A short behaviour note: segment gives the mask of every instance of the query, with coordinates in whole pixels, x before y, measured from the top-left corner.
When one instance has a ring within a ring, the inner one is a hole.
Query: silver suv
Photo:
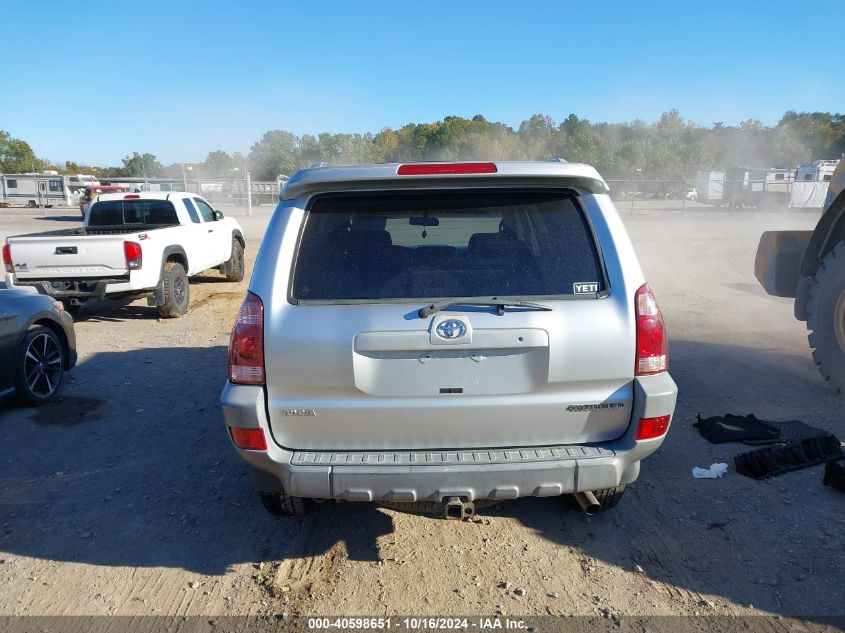
[[[663,319],[604,181],[592,166],[559,162],[423,163],[311,168],[299,172],[287,182],[263,240],[247,294],[237,318],[229,349],[229,377],[221,397],[226,425],[239,455],[253,467],[254,481],[267,509],[276,514],[300,514],[320,500],[375,501],[409,509],[428,505],[443,517],[470,516],[477,501],[572,494],[588,513],[617,504],[625,485],[637,479],[641,460],[661,446],[674,410],[678,389],[668,373],[668,344]]]

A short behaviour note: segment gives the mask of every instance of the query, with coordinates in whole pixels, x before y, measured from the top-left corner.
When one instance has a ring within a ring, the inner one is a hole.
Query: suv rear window
[[[373,300],[409,298],[549,296],[574,295],[574,284],[595,284],[596,293],[606,289],[594,236],[572,194],[559,191],[489,191],[425,192],[319,196],[309,209],[300,242],[291,292],[293,300]]]
[[[91,206],[88,217],[88,226],[122,226],[126,225],[159,226],[178,225],[179,223],[176,211],[172,203],[165,200],[131,200],[116,200],[98,201]]]

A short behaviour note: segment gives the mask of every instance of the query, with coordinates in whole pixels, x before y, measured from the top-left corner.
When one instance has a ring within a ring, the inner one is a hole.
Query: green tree
[[[153,154],[147,153],[141,154],[134,152],[133,154],[122,159],[124,169],[129,176],[157,177],[162,173],[163,167]]]
[[[845,115],[820,112],[811,112],[813,113],[787,111],[779,122],[777,128],[789,128],[798,140],[803,144],[815,159],[838,159],[845,150]]]
[[[274,180],[280,174],[290,175],[300,167],[299,147],[298,140],[292,133],[281,130],[272,130],[265,133],[260,140],[251,147],[249,155],[249,162],[255,172],[256,180]]]
[[[40,172],[45,168],[45,163],[36,157],[31,147],[24,141],[16,138],[12,138],[8,132],[0,130],[0,172],[9,173]]]
[[[236,164],[234,157],[223,150],[218,149],[209,153],[201,167],[201,173],[206,176],[222,178],[232,178],[235,168],[241,169],[243,162],[242,160],[240,164]]]

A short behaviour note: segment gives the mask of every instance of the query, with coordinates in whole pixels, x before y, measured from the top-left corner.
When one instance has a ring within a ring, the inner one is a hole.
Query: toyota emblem
[[[440,322],[436,327],[436,331],[439,336],[445,339],[451,340],[459,338],[465,335],[467,330],[466,325],[461,321],[457,319],[450,319]]]

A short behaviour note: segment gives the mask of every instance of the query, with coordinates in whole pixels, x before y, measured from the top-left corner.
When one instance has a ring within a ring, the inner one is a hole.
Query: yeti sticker
[[[573,283],[573,293],[577,295],[594,294],[598,293],[599,288],[599,284],[595,282],[582,282],[580,283]]]

